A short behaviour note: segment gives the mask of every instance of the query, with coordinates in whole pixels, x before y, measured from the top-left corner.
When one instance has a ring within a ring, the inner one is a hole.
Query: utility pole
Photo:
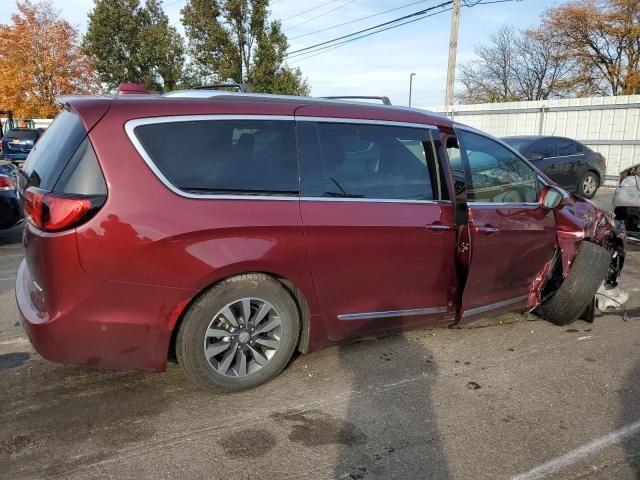
[[[455,76],[456,56],[457,52],[458,34],[459,21],[461,5],[460,4],[460,0],[453,0],[452,20],[451,25],[450,41],[448,62],[447,79],[445,101],[445,106],[449,107],[453,105],[453,99]]]
[[[411,107],[412,101],[412,82],[413,78],[416,74],[417,73],[412,73],[410,74],[409,93],[409,107]]]

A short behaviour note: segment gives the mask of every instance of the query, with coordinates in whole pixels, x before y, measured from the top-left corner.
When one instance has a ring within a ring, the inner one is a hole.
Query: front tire
[[[209,289],[189,308],[178,331],[176,346],[176,357],[189,379],[205,390],[222,390],[234,391],[252,388],[271,380],[283,370],[291,358],[298,342],[300,327],[298,310],[292,297],[278,281],[264,274],[246,274],[227,279]]]
[[[588,199],[592,199],[595,195],[599,187],[600,182],[597,174],[591,171],[588,171],[583,174],[578,184],[577,189],[577,194],[583,197]]]
[[[557,325],[567,325],[577,320],[590,304],[600,286],[606,277],[612,257],[607,250],[595,244],[583,240],[578,247],[578,251],[568,274],[551,298],[547,300],[536,308],[536,313],[543,318]]]

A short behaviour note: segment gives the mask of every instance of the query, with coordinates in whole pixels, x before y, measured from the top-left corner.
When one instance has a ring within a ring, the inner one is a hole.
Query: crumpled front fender
[[[557,231],[557,243],[561,253],[562,269],[563,277],[568,274],[571,264],[576,255],[578,243],[584,240],[590,241],[608,249],[610,240],[610,234],[615,228],[615,221],[611,215],[585,199],[573,195],[565,200],[563,206],[555,211]]]
[[[543,301],[542,292],[550,279],[559,272],[562,278],[566,277],[575,258],[580,242],[589,241],[601,246],[609,251],[612,256],[612,262],[606,280],[608,284],[615,285],[623,265],[626,246],[626,236],[624,232],[624,228],[617,224],[612,215],[587,200],[577,196],[572,195],[563,201],[562,206],[555,211],[556,225],[556,253],[545,266],[533,282],[529,304],[535,306]]]

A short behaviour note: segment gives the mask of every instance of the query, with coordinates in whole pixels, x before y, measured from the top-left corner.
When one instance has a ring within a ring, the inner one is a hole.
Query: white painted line
[[[0,345],[5,345],[24,344],[28,344],[29,342],[28,338],[24,337],[16,337],[6,340],[0,341]]]
[[[8,255],[0,254],[0,258],[6,258],[13,257],[17,258],[20,257],[24,257],[24,254],[12,254]]]
[[[587,335],[589,336],[584,336],[577,338],[577,341],[579,341],[587,339],[592,338],[592,335]]]
[[[551,474],[556,473],[563,468],[576,462],[592,453],[624,440],[626,438],[640,432],[640,420],[618,430],[596,439],[586,444],[568,452],[537,467],[525,473],[512,477],[512,480],[535,480],[544,478]]]
[[[16,280],[16,277],[8,277],[4,278],[0,278],[0,281],[7,281],[12,280],[12,281]]]

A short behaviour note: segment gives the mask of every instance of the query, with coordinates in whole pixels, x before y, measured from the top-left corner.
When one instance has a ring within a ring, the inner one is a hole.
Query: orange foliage
[[[0,24],[0,110],[13,110],[17,117],[45,118],[54,116],[58,109],[55,104],[55,97],[59,95],[93,93],[98,91],[100,87],[89,58],[80,50],[78,32],[55,11],[49,1],[35,3],[30,0],[17,1],[19,12],[11,16],[12,24]]]
[[[604,87],[601,94],[640,94],[640,0],[573,0],[557,7],[549,9],[543,17],[543,27],[554,40],[565,49],[566,56],[577,59],[580,65],[582,77],[589,78],[597,86]]]

